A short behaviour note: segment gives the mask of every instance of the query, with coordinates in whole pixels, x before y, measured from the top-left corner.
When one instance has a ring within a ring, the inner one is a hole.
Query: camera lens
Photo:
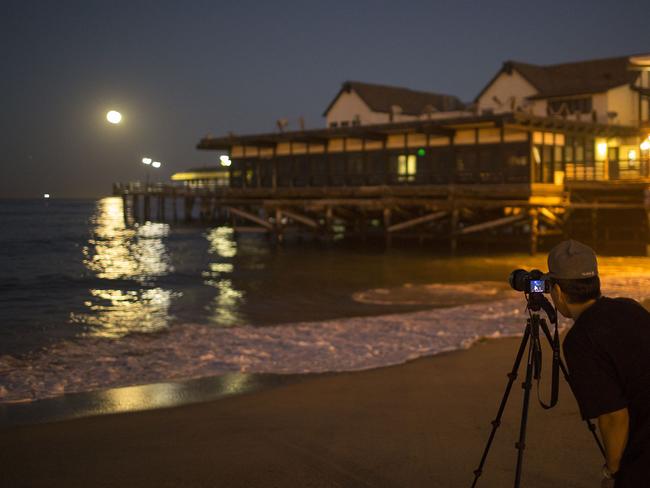
[[[529,273],[525,270],[521,269],[516,269],[510,273],[509,279],[509,283],[512,288],[517,291],[526,291],[526,283],[529,277]]]

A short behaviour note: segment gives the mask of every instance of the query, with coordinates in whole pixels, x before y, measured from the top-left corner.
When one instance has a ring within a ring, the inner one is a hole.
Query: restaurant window
[[[383,184],[386,182],[387,162],[387,153],[383,151],[366,151],[367,177],[367,184]]]
[[[414,154],[406,155],[401,153],[398,157],[398,181],[403,182],[415,181],[416,170],[417,168],[417,156]]]

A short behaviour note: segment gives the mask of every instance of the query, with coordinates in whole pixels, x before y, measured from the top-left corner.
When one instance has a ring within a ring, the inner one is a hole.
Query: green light
[[[417,155],[421,157],[425,156],[426,154],[426,150],[423,148],[419,148],[417,152]]]

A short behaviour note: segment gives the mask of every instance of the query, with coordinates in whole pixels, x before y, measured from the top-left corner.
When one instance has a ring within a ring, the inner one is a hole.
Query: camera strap
[[[553,356],[552,361],[551,398],[549,404],[546,404],[541,398],[540,391],[541,369],[541,350],[539,354],[539,373],[537,377],[537,393],[539,404],[545,409],[553,408],[557,404],[559,395],[559,383],[560,361],[560,343],[557,320],[554,323],[554,332],[552,344],[552,352]]]

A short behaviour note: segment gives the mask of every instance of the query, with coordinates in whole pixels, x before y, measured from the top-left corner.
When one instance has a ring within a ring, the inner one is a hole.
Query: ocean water
[[[292,241],[278,248],[260,235],[234,236],[230,228],[149,223],[131,227],[123,224],[121,199],[108,197],[97,201],[0,201],[0,402],[28,401],[73,392],[239,372],[256,373],[295,373],[357,370],[401,363],[418,357],[466,347],[479,338],[520,334],[526,318],[523,297],[509,289],[505,279],[513,268],[544,267],[544,257],[517,255],[451,257],[438,255],[425,247],[384,250],[381,246]],[[626,295],[642,301],[650,298],[650,259],[635,257],[609,257],[601,259],[604,292],[613,296]]]

